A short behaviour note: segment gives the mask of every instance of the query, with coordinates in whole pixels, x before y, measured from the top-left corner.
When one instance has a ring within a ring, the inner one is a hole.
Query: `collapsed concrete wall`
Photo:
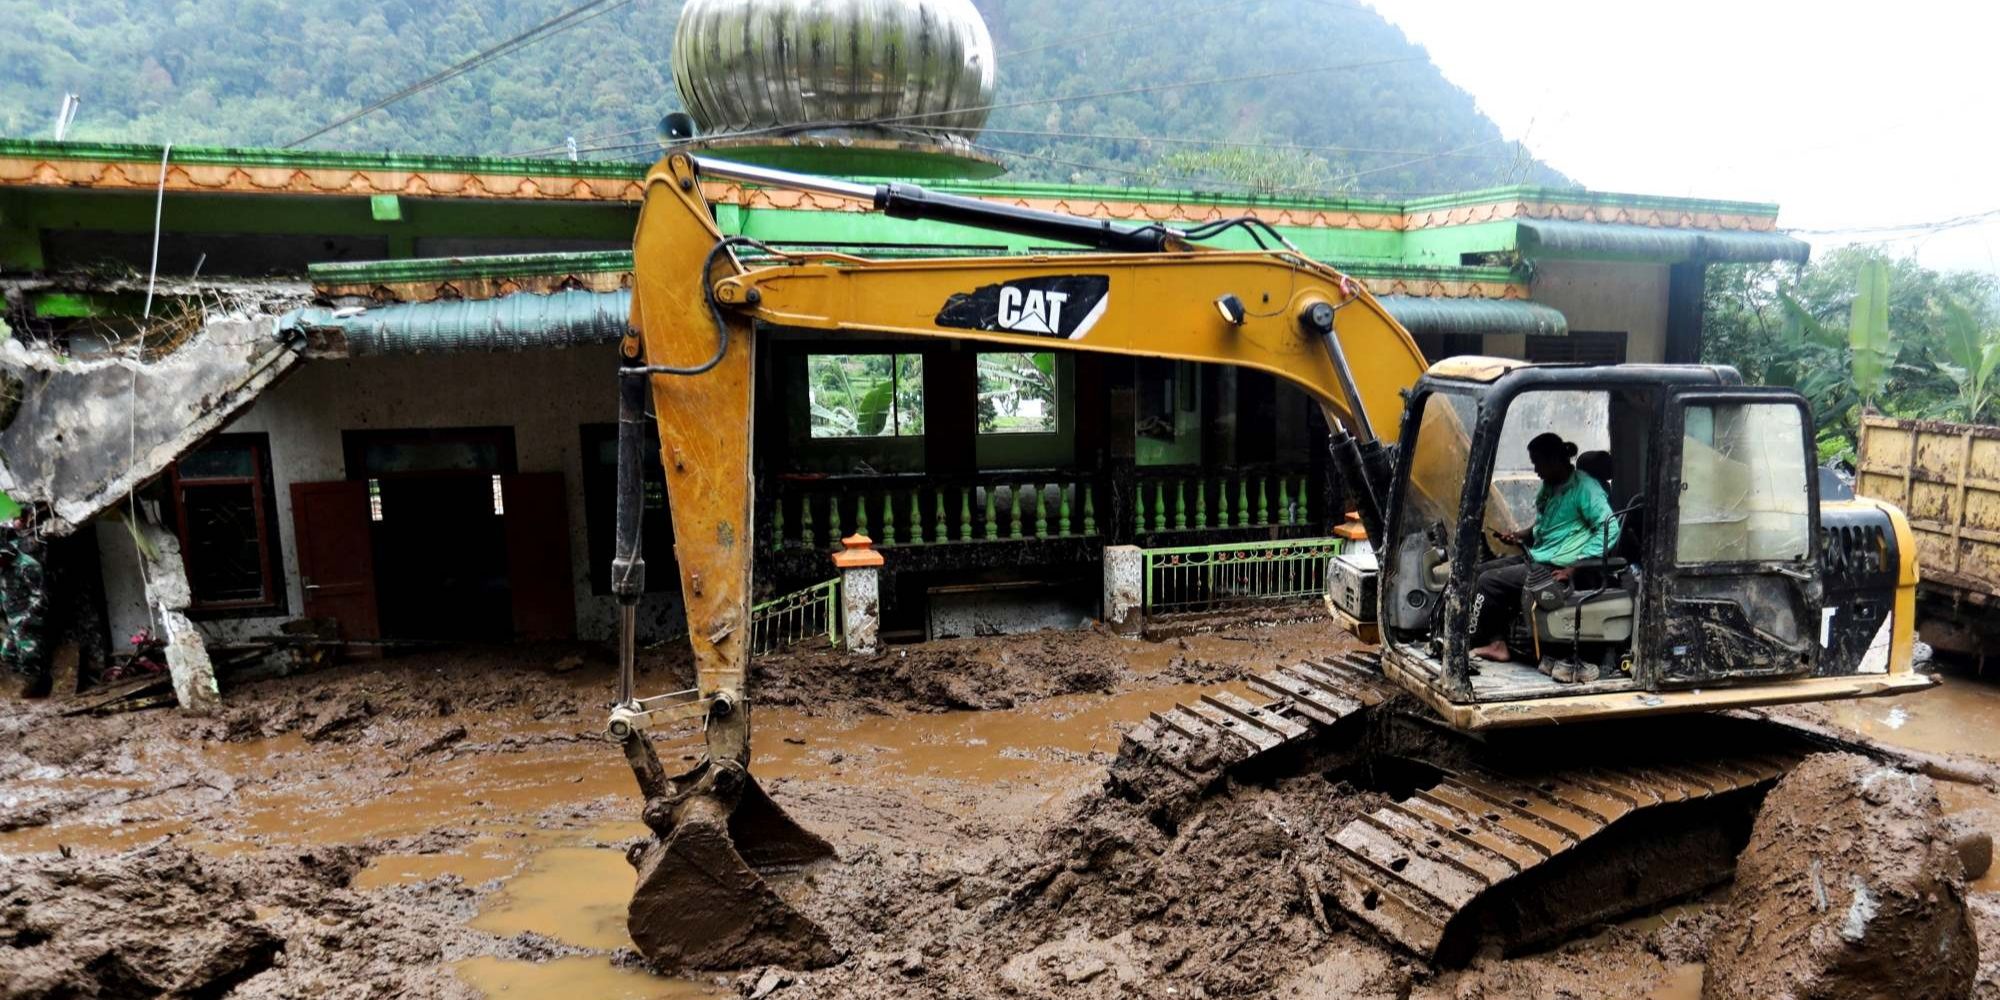
[[[124,497],[129,490],[159,474],[179,456],[233,416],[302,360],[299,348],[278,338],[276,316],[223,315],[209,318],[193,338],[157,362],[118,357],[81,360],[14,337],[0,343],[0,371],[20,383],[18,407],[0,431],[0,489],[21,504],[40,504],[53,515],[39,523],[44,533],[68,535]]]

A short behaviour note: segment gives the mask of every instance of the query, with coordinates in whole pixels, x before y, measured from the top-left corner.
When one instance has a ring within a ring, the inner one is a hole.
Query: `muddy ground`
[[[613,679],[607,655],[584,647],[517,647],[432,653],[233,687],[221,716],[196,720],[162,710],[107,718],[61,718],[54,703],[10,703],[0,715],[0,996],[122,996],[179,990],[190,995],[408,997],[546,996],[1001,997],[1695,997],[1722,893],[1591,932],[1558,948],[1514,959],[1482,954],[1467,970],[1438,970],[1398,952],[1321,902],[1314,887],[1327,834],[1382,801],[1377,793],[1312,776],[1232,789],[1168,833],[1101,787],[1121,726],[1206,686],[1345,644],[1328,624],[1304,622],[1140,643],[1092,632],[944,642],[860,662],[804,651],[758,665],[757,772],[777,800],[839,847],[840,860],[784,883],[781,890],[831,931],[844,959],[832,968],[664,978],[642,967],[622,927],[631,874],[621,851],[643,833],[631,780],[614,748],[597,738]],[[1817,710],[1815,718],[1936,753],[1994,749],[2000,690],[1970,682],[1907,700]],[[2000,876],[1988,875],[1970,894],[1983,940],[2000,942]],[[661,690],[686,683],[686,661],[663,652],[649,657],[642,687]],[[2000,809],[1987,792],[1945,785],[1948,810]],[[1975,995],[2000,997],[2000,961],[1987,960]],[[693,734],[666,735],[668,757],[689,752]]]

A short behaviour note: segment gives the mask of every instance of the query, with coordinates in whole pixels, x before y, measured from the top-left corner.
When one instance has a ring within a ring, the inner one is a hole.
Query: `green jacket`
[[[1559,567],[1569,566],[1581,560],[1602,556],[1617,543],[1620,531],[1603,485],[1587,473],[1577,470],[1559,486],[1542,485],[1536,497],[1537,518],[1527,556],[1533,561]]]

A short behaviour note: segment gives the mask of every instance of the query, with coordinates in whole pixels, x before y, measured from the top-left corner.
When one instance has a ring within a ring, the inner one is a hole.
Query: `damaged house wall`
[[[211,617],[201,622],[204,631],[223,642],[272,633],[282,621],[302,615],[305,608],[290,485],[348,478],[343,431],[484,427],[511,427],[518,472],[560,472],[567,511],[571,579],[577,635],[587,639],[609,639],[615,633],[616,600],[592,593],[588,540],[590,518],[608,518],[609,512],[586,509],[582,425],[615,423],[614,346],[504,353],[402,354],[363,358],[315,358],[240,414],[223,432],[267,434],[287,606],[285,616]],[[122,523],[108,517],[99,523],[107,602],[114,635],[128,634],[148,621],[133,546]],[[647,594],[641,609],[642,634],[664,635],[682,628],[677,588]],[[669,583],[674,580],[671,565],[652,570]]]
[[[300,352],[278,339],[276,317],[228,315],[209,318],[198,334],[163,358],[145,363],[121,356],[78,360],[15,337],[0,343],[0,369],[23,384],[21,406],[0,434],[0,489],[21,503],[42,503],[53,515],[40,524],[45,532],[65,536],[118,502],[128,491],[158,475],[182,453],[218,427],[301,361]]]

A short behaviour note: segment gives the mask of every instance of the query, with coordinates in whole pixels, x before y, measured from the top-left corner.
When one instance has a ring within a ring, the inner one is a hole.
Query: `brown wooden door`
[[[367,487],[366,481],[292,483],[291,493],[305,616],[315,618],[330,617],[338,620],[343,640],[372,640],[380,638]]]
[[[561,473],[523,473],[502,475],[504,523],[514,631],[520,639],[565,639],[574,637],[576,601],[572,570],[565,484]]]

